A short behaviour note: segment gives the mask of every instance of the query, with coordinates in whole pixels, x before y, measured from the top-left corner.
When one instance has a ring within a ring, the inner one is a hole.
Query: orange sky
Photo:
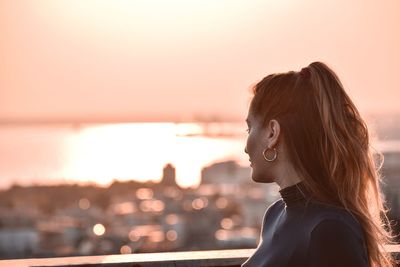
[[[261,1],[211,0],[137,0],[37,0],[33,1],[11,0],[0,0],[0,121],[74,121],[85,120],[178,121],[200,119],[243,120],[246,113],[250,85],[271,72],[298,70],[316,60],[324,61],[335,70],[361,111],[400,111],[399,98],[400,42],[400,0],[379,1],[361,0],[354,1],[282,0]]]

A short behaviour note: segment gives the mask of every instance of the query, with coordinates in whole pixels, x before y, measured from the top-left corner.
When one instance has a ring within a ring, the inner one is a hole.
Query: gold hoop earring
[[[264,149],[262,153],[264,158],[267,162],[272,162],[276,160],[278,155],[277,149],[275,148],[271,148],[273,149],[266,147],[268,148]]]

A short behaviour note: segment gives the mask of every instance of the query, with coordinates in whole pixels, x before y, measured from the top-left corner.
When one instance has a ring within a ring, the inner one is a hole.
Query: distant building
[[[14,258],[23,257],[26,255],[34,255],[39,249],[39,243],[40,241],[38,232],[33,228],[17,228],[15,229],[9,228],[7,229],[0,229],[0,254],[2,258]]]
[[[386,199],[389,205],[390,211],[389,213],[396,218],[400,218],[400,152],[395,152],[393,151],[391,152],[384,153],[384,163],[382,169],[383,182],[382,189],[384,193]]]
[[[163,171],[163,175],[162,179],[161,184],[165,186],[177,186],[176,181],[176,172],[175,168],[172,164],[168,164],[164,167]]]
[[[258,202],[261,204],[261,209],[257,204],[252,204],[244,210],[246,218],[252,218],[255,216],[246,213],[263,215],[265,208],[279,197],[278,186],[274,183],[267,184],[265,183],[257,183],[252,180],[251,175],[251,168],[240,166],[236,161],[225,161],[216,163],[202,169],[201,178],[201,184],[199,189],[205,191],[205,189],[214,189],[211,191],[217,191],[224,196],[231,196],[236,199],[240,199],[241,203],[246,203],[247,201]]]
[[[218,185],[224,184],[239,185],[251,181],[251,169],[248,167],[244,167],[240,166],[237,162],[233,161],[227,161],[223,162],[219,162],[211,165],[202,169],[201,176],[201,183],[204,184],[215,184],[213,185],[220,184]]]

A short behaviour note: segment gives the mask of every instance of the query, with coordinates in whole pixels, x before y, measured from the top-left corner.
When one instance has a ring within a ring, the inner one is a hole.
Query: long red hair
[[[368,129],[355,106],[345,91],[343,86],[336,74],[325,64],[319,62],[313,62],[302,73],[293,71],[268,75],[253,87],[254,95],[250,105],[250,112],[262,120],[265,126],[271,119],[275,119],[280,123],[284,140],[288,147],[290,159],[296,169],[304,178],[304,184],[317,200],[342,206],[357,218],[362,227],[364,233],[370,266],[375,267],[382,267],[393,266],[394,262],[389,253],[385,252],[384,245],[391,242],[392,235],[386,214],[387,210],[379,186],[381,179],[377,165],[371,151]]]

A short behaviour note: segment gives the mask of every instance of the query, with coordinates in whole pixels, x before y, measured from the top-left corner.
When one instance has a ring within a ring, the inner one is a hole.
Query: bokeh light
[[[152,199],[154,194],[153,190],[149,188],[141,188],[136,191],[136,196],[138,199],[145,200]]]
[[[174,214],[168,214],[165,218],[165,219],[167,223],[168,224],[173,225],[178,223],[179,219],[178,215]]]
[[[86,210],[90,208],[90,204],[91,205],[89,200],[86,198],[81,198],[79,201],[78,206],[79,204],[79,206],[82,210]]]
[[[217,199],[216,203],[215,203],[217,208],[220,209],[224,209],[228,206],[228,202],[226,198],[225,197],[221,197]]]
[[[201,198],[197,198],[192,201],[192,205],[193,209],[198,210],[200,210],[208,206],[208,200],[206,198],[202,197]]]
[[[168,232],[167,230],[166,236],[167,240],[172,241],[176,241],[178,237],[178,235],[176,231],[174,230],[169,230]]]
[[[123,245],[120,249],[120,253],[123,254],[130,254],[132,253],[132,249],[131,247],[127,245]]]
[[[104,234],[106,230],[104,225],[99,223],[97,225],[96,223],[93,227],[93,233],[98,236],[100,236],[104,235]]]
[[[220,224],[222,228],[227,229],[227,230],[232,229],[234,224],[232,219],[230,218],[225,218],[221,220]]]

